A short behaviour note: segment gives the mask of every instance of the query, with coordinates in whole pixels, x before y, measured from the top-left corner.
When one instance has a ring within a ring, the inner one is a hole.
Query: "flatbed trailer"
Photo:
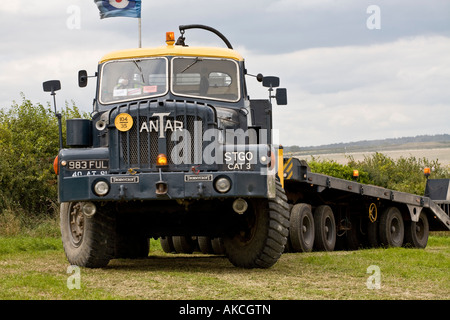
[[[283,186],[291,206],[290,231],[288,242],[289,251],[311,251],[314,243],[316,248],[330,251],[335,249],[335,238],[339,246],[346,249],[355,249],[366,246],[408,246],[424,248],[427,243],[429,231],[449,230],[450,226],[448,190],[450,180],[446,179],[435,180],[430,179],[425,193],[430,196],[423,196],[391,190],[385,188],[337,178],[312,172],[306,161],[291,157],[283,159]]]

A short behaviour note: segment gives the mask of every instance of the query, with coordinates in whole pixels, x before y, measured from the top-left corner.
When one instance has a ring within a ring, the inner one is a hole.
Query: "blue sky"
[[[450,112],[450,1],[444,0],[372,0],[254,0],[240,1],[174,0],[168,1],[142,0],[142,42],[144,47],[164,45],[165,31],[175,31],[178,37],[178,25],[195,23],[209,25],[221,31],[245,58],[249,73],[280,76],[282,87],[288,88],[288,106],[274,106],[274,127],[279,129],[280,144],[305,146],[430,134],[450,133],[448,122]],[[61,79],[62,89],[57,95],[59,106],[72,99],[82,110],[91,111],[95,88],[94,81],[82,89],[77,87],[77,71],[84,68],[91,74],[95,73],[98,60],[109,51],[138,46],[138,29],[137,18],[111,18],[101,20],[93,0],[14,0],[0,7],[0,35],[2,42],[0,49],[0,107],[9,107],[13,100],[20,102],[22,93],[35,103],[47,103],[51,97],[42,91],[42,82],[51,79]],[[187,31],[189,45],[223,45],[221,41],[203,31]],[[251,98],[267,98],[267,91],[250,78],[248,82]]]

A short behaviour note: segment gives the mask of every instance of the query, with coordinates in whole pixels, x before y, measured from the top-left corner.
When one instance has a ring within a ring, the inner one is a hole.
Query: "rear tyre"
[[[174,244],[173,246],[173,241],[171,236],[162,236],[164,237],[160,237],[160,243],[162,248],[165,253],[174,253],[175,251]]]
[[[179,253],[191,254],[195,251],[196,245],[191,236],[174,236],[173,239],[173,244],[176,252]]]
[[[405,221],[405,242],[406,244],[416,248],[425,248],[427,244],[429,233],[429,225],[427,217],[425,213],[421,212],[421,213],[417,222],[409,221]]]
[[[315,236],[314,243],[314,247],[319,251],[333,251],[335,247],[336,241],[336,226],[334,216],[332,210],[329,206],[325,205],[321,205],[315,209],[314,216]]]
[[[277,182],[276,189],[276,197],[273,199],[262,200],[262,199],[251,201],[247,210],[241,217],[241,221],[240,229],[235,235],[224,237],[224,243],[225,251],[228,258],[233,265],[244,268],[269,268],[277,262],[284,250],[285,245],[287,241],[289,222],[289,207],[287,203],[287,198],[282,188],[280,183]]]
[[[198,239],[198,244],[200,251],[204,254],[212,254],[214,253],[210,237],[203,236],[199,236]]]
[[[114,256],[115,244],[115,215],[107,214],[114,211],[108,210],[106,206],[97,205],[96,213],[92,216],[88,217],[82,213],[83,202],[66,202],[61,204],[60,211],[60,223],[63,245],[66,256],[70,264],[82,267],[95,268],[105,267]]]
[[[379,227],[379,233],[381,245],[388,247],[401,247],[403,243],[404,235],[404,225],[401,213],[396,207],[388,207],[383,213],[380,218]]]
[[[313,248],[315,235],[314,230],[314,221],[310,205],[302,203],[293,206],[291,210],[290,221],[290,225],[289,232],[290,242],[293,252],[311,252]]]

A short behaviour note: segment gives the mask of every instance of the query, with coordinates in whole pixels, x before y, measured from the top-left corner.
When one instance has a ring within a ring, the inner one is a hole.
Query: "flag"
[[[94,0],[95,3],[100,11],[100,19],[106,18],[113,17],[124,17],[141,18],[141,0]]]

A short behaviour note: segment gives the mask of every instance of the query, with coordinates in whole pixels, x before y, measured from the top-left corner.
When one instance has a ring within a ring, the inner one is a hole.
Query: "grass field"
[[[152,240],[150,256],[146,259],[134,260],[112,260],[106,269],[71,269],[65,257],[60,238],[41,238],[22,236],[0,238],[0,300],[55,299],[84,299],[91,300],[118,299],[195,300],[202,299],[235,300],[239,299],[278,300],[328,299],[347,300],[375,299],[450,300],[450,238],[448,233],[432,235],[425,250],[400,248],[284,254],[273,268],[247,270],[233,267],[225,257],[202,255],[171,255],[163,253],[157,241]],[[371,279],[378,275],[380,289],[369,289],[367,283],[375,284]],[[369,266],[378,266],[379,273],[368,272]]]

